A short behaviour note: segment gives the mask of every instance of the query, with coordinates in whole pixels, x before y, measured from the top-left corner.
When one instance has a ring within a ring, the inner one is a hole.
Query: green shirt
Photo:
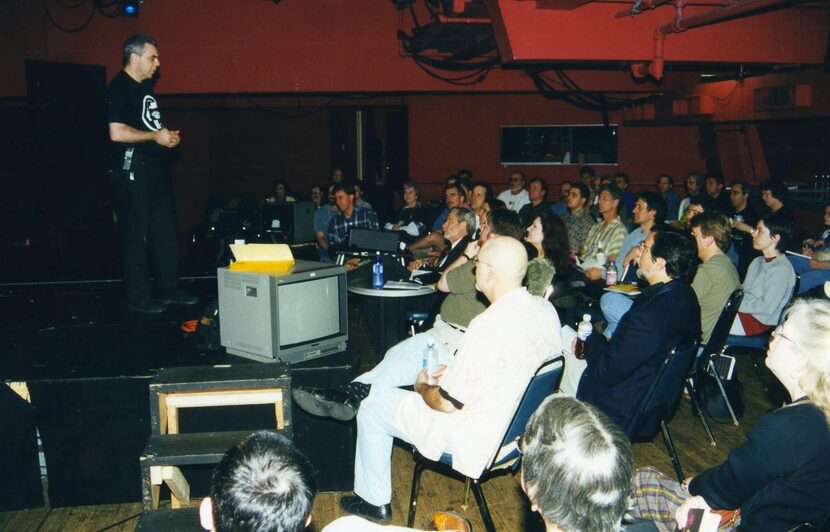
[[[733,291],[740,287],[740,281],[736,268],[725,254],[720,253],[711,257],[699,266],[692,284],[692,288],[696,294],[701,311],[701,327],[703,344],[707,343],[717,320],[723,308]]]
[[[552,262],[546,258],[540,257],[536,257],[528,262],[527,271],[527,286],[528,292],[539,297],[543,297],[549,286],[556,272],[556,269]]]
[[[486,309],[486,298],[476,290],[475,285],[474,262],[468,262],[446,273],[446,281],[450,291],[442,303],[440,311],[441,318],[446,322],[466,328],[471,320]]]

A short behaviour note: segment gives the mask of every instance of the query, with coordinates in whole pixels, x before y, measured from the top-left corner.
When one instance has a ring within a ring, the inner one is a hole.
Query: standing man
[[[528,226],[532,224],[535,219],[542,213],[550,212],[550,205],[546,200],[548,189],[547,182],[537,176],[530,181],[528,188],[528,193],[530,202],[522,207],[519,212],[520,217],[523,223]]]
[[[526,181],[526,177],[524,173],[520,171],[516,171],[511,174],[509,181],[509,188],[498,195],[497,199],[503,201],[508,209],[512,210],[518,213],[524,205],[530,203],[528,192],[525,189]]]
[[[113,180],[115,205],[120,231],[123,272],[129,310],[146,313],[162,313],[168,304],[198,304],[198,298],[186,294],[178,288],[178,272],[175,209],[171,180],[163,162],[165,151],[177,147],[181,139],[179,130],[172,131],[163,126],[158,104],[153,94],[154,77],[160,65],[157,43],[150,35],[140,34],[127,39],[123,47],[123,68],[110,82],[107,91],[109,134],[112,145],[112,160],[109,172]],[[155,283],[155,299],[153,295],[151,276]]]

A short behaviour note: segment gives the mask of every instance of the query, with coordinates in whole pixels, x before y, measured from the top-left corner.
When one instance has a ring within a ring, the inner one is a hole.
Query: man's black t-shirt
[[[150,80],[139,83],[122,70],[112,80],[107,88],[108,123],[121,123],[141,131],[157,131],[163,128],[160,110],[152,91],[154,81]],[[122,170],[125,152],[129,148],[134,148],[133,160],[143,160],[147,162],[157,162],[161,160],[163,148],[155,142],[144,142],[133,144],[111,142],[112,150],[113,169]]]

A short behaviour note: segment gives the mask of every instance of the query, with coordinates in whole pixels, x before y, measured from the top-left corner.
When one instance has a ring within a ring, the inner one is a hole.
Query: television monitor
[[[219,298],[220,340],[228,353],[264,362],[296,363],[344,351],[348,337],[348,324],[346,270],[341,266],[298,260],[289,271],[282,273],[264,273],[241,271],[232,271],[227,268],[219,268],[217,277]]]
[[[315,204],[311,201],[278,204],[270,203],[263,203],[260,208],[260,236],[270,236],[273,241],[293,243],[303,243],[315,241],[314,222]]]

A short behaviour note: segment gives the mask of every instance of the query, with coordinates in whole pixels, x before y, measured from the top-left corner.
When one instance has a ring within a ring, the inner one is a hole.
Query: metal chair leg
[[[694,409],[697,413],[697,417],[699,418],[710,441],[710,445],[714,447],[717,445],[712,432],[700,405],[697,400],[695,389],[691,383],[691,379],[688,379],[686,385],[686,389],[689,394]]]
[[[674,468],[679,482],[684,482],[684,475],[680,464],[679,457],[678,457],[668,428],[665,422],[661,420],[661,428],[662,434]]]
[[[418,458],[416,458],[413,473],[413,478],[412,482],[408,516],[407,521],[407,527],[412,528],[414,524],[419,488],[420,478],[426,461],[421,457]]]
[[[739,422],[735,414],[722,383],[720,377],[719,377],[712,361],[709,361],[708,369],[710,373],[715,379],[728,410],[735,426],[739,426]]]
[[[487,532],[495,532],[495,528],[481,487],[480,481],[473,479],[472,482],[472,489],[478,504],[484,525]]]

